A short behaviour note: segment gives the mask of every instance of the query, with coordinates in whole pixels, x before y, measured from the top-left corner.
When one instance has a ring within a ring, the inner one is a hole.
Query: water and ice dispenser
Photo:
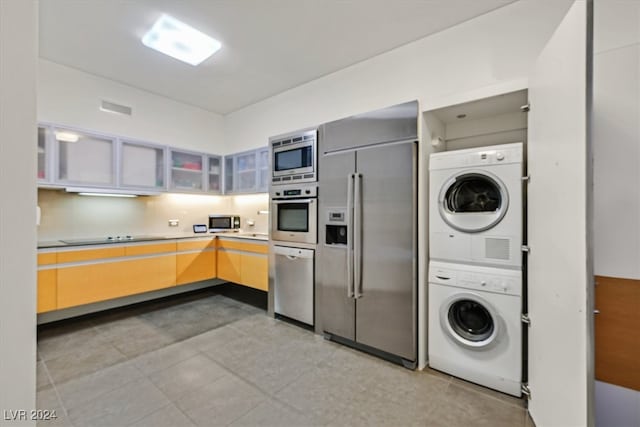
[[[346,208],[326,208],[325,245],[347,245],[347,237],[348,233],[347,224]]]

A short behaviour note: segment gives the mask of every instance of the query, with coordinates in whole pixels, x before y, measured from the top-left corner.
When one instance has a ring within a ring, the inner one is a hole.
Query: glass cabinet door
[[[214,193],[220,193],[222,190],[221,182],[222,180],[222,162],[220,156],[212,156],[210,155],[206,157],[208,161],[207,176],[207,191]]]
[[[48,164],[49,159],[47,147],[47,128],[43,127],[38,127],[37,154],[37,180],[42,182],[49,181]]]
[[[232,193],[234,192],[234,170],[235,156],[225,156],[224,159],[225,163],[224,168],[224,190],[225,194]]]
[[[162,147],[126,142],[122,142],[121,149],[121,165],[120,172],[121,184],[123,187],[150,188],[160,190],[164,189],[166,185],[165,176],[165,149]]]
[[[248,192],[255,191],[257,187],[257,167],[256,152],[254,151],[248,153],[236,155],[236,186],[235,190],[239,192]]]
[[[170,185],[170,189],[185,191],[202,191],[204,182],[203,175],[203,160],[204,156],[200,154],[171,150],[171,163],[170,172],[171,176]]]
[[[53,132],[57,148],[58,170],[56,181],[66,183],[96,185],[108,187],[115,186],[114,160],[115,146],[114,140],[110,138],[67,129],[55,128]]]
[[[258,166],[259,174],[258,191],[263,192],[267,192],[269,184],[270,172],[271,172],[269,158],[269,147],[262,149],[258,150]]]

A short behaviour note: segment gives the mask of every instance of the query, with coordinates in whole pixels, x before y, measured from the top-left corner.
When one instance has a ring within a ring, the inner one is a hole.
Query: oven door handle
[[[316,199],[309,198],[307,199],[281,199],[273,200],[272,198],[272,202],[273,204],[294,203],[306,203],[311,204],[315,203]]]

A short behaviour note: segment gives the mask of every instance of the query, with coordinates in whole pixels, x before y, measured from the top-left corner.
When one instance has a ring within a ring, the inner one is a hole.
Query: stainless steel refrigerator
[[[319,238],[317,256],[316,282],[319,287],[318,310],[322,330],[327,338],[373,353],[411,368],[415,367],[417,356],[417,127],[418,102],[411,102],[325,124],[320,128],[319,149]]]

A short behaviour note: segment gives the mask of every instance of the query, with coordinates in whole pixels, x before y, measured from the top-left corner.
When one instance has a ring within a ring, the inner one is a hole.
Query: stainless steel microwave
[[[272,156],[272,185],[289,184],[294,184],[302,182],[311,182],[317,180],[317,128],[296,132],[283,136],[270,138],[270,144]]]
[[[240,229],[241,222],[239,216],[235,215],[209,215],[209,221],[208,228],[210,232],[231,231]]]

